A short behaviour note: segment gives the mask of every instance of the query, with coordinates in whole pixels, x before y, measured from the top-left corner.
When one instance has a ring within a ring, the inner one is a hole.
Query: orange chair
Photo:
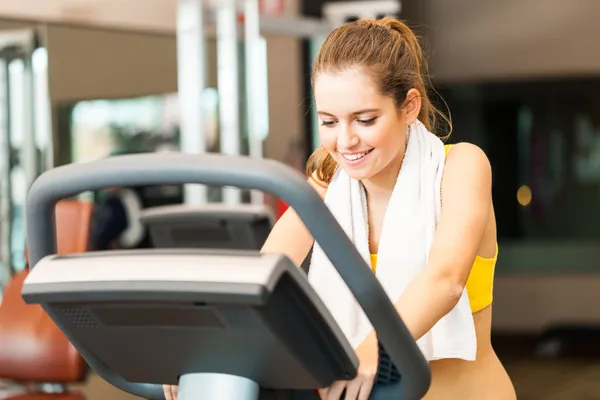
[[[28,384],[36,384],[34,389],[25,394],[10,397],[1,400],[80,400],[84,397],[78,393],[69,393],[65,387],[70,383],[78,383],[85,380],[87,373],[87,365],[79,354],[39,305],[28,305],[22,300],[21,293],[23,283],[28,274],[27,269],[15,275],[6,289],[0,307],[0,378]],[[63,200],[56,205],[57,238],[58,254],[68,254],[85,252],[88,246],[92,209],[92,204],[73,200]],[[51,386],[55,391],[57,385],[62,389],[60,393],[49,393],[44,390],[44,386]]]

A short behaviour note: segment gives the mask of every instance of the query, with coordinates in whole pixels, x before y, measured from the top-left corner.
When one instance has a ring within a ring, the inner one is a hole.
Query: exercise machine
[[[25,304],[21,295],[24,282],[29,273],[29,269],[25,269],[14,275],[5,289],[0,306],[0,400],[85,400],[84,395],[77,390],[72,390],[69,386],[75,384],[81,385],[87,379],[89,370],[83,359],[43,309],[38,304]],[[67,255],[87,251],[93,205],[87,202],[70,199],[59,201],[53,209],[56,229],[56,254]]]
[[[269,192],[282,198],[294,208],[338,270],[377,331],[379,338],[402,377],[396,399],[420,399],[431,384],[429,366],[380,284],[316,192],[292,169],[274,161],[217,155],[145,154],[115,157],[85,164],[58,167],[43,174],[34,182],[27,200],[27,230],[31,271],[24,284],[22,294],[27,303],[40,305],[94,370],[108,382],[124,391],[147,399],[164,399],[161,384],[180,384],[180,400],[202,397],[208,399],[257,399],[261,388],[276,390],[324,388],[337,380],[352,379],[357,373],[357,358],[343,334],[308,282],[306,275],[285,256],[245,251],[183,250],[159,249],[85,253],[67,256],[55,255],[54,205],[61,199],[81,192],[112,186],[195,183],[235,186]]]
[[[239,204],[234,207],[230,205],[219,203],[211,203],[203,205],[186,205],[180,204],[149,208],[141,211],[140,221],[149,231],[153,247],[158,248],[232,249],[249,250],[260,250],[267,238],[274,224],[275,218],[272,211],[265,206],[250,204]]]
[[[334,265],[373,325],[381,343],[402,378],[392,399],[413,400],[422,398],[430,386],[430,370],[427,362],[379,282],[314,189],[291,168],[275,161],[211,154],[198,156],[172,153],[120,156],[83,164],[62,166],[45,172],[32,184],[27,201],[27,230],[31,271],[23,286],[22,296],[27,303],[40,305],[94,370],[109,383],[126,392],[148,399],[164,399],[161,384],[179,384],[179,399],[258,399],[262,390],[308,390],[328,386],[337,380],[348,380],[356,377],[358,364],[356,355],[333,318],[308,281],[306,274],[283,255],[237,250],[152,249],[86,253],[66,256],[56,255],[53,211],[57,200],[82,192],[112,186],[195,183],[233,186],[270,193],[281,198],[293,207]]]

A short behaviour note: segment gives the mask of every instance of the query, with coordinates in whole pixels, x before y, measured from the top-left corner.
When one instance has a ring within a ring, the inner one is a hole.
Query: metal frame
[[[1,112],[3,112],[2,125],[0,129],[0,221],[4,221],[0,225],[0,262],[2,269],[0,277],[0,289],[9,278],[11,274],[12,256],[11,246],[12,240],[12,195],[11,191],[12,187],[10,177],[11,164],[10,125],[10,116],[9,85],[6,84],[2,93]],[[8,61],[1,59],[0,64],[2,71],[1,78],[8,83]]]
[[[26,184],[28,188],[40,172],[37,154],[38,147],[35,133],[34,118],[34,80],[31,58],[34,51],[38,46],[37,33],[35,29],[0,30],[0,57],[3,71],[5,87],[3,92],[5,102],[3,110],[4,116],[0,134],[0,162],[2,178],[0,185],[0,217],[3,222],[0,237],[0,253],[2,268],[0,275],[0,288],[6,283],[14,271],[14,263],[12,246],[13,212],[13,183],[11,177],[11,172],[13,167],[12,140],[14,124],[13,117],[13,92],[16,88],[11,88],[10,63],[19,59],[23,64],[23,78],[21,90],[22,97],[20,102],[23,113],[18,116],[23,128],[23,141],[21,149],[22,156],[21,160],[26,176]],[[24,217],[24,203],[23,206],[23,219]]]
[[[241,139],[239,107],[240,103],[239,86],[239,70],[238,43],[237,4],[237,0],[220,0],[216,10],[217,26],[217,71],[219,102],[219,124],[221,153],[229,155],[239,155],[241,151],[240,144]],[[242,202],[241,192],[239,188],[223,187],[223,199],[226,204],[236,205]]]
[[[269,132],[263,132],[258,117],[260,110],[259,104],[263,100],[260,92],[263,88],[258,85],[261,81],[259,76],[267,71],[261,71],[260,58],[261,54],[260,19],[259,0],[244,0],[245,65],[246,78],[245,82],[246,86],[246,116],[248,123],[249,153],[251,157],[263,158],[263,137]],[[255,190],[251,192],[251,200],[253,204],[264,204],[264,193]]]
[[[219,114],[222,152],[231,155],[240,154],[240,113],[238,107],[240,102],[237,48],[238,39],[245,40],[246,76],[246,101],[251,157],[263,158],[262,144],[265,134],[257,120],[258,105],[267,96],[260,96],[257,77],[260,72],[261,36],[279,35],[304,38],[326,35],[335,27],[329,22],[312,18],[260,16],[258,0],[243,0],[243,8],[239,9],[237,0],[221,0],[207,7],[202,0],[178,0],[177,41],[179,87],[178,91],[181,105],[181,150],[186,153],[199,154],[206,152],[206,135],[202,110],[202,95],[206,85],[206,37],[217,37],[219,102]],[[207,188],[202,185],[185,185],[184,202],[190,204],[203,204],[207,202]],[[242,201],[240,189],[235,188],[223,188],[225,203],[238,204]],[[264,202],[264,194],[252,190],[251,197],[253,203],[260,204]],[[244,11],[244,23],[237,21],[237,11]]]
[[[178,0],[177,7],[177,54],[178,76],[178,92],[180,108],[181,151],[186,153],[201,154],[206,152],[206,141],[205,122],[203,116],[202,98],[206,84],[206,45],[204,37],[204,28],[205,12],[201,0]],[[184,185],[184,202],[194,204],[202,204],[207,202],[207,187],[203,185]]]

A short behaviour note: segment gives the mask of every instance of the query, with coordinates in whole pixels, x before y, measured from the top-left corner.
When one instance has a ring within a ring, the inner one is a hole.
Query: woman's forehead
[[[361,70],[355,69],[335,73],[327,72],[320,73],[315,80],[315,100],[317,107],[317,112],[325,114],[340,115],[346,115],[360,112],[366,110],[379,109],[385,106],[391,100],[381,94],[370,76]]]

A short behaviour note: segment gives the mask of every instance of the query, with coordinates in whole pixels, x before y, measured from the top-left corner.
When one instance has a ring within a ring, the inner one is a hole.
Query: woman
[[[377,271],[377,257],[386,211],[400,174],[408,145],[410,127],[419,122],[431,132],[436,132],[435,116],[443,116],[431,104],[425,84],[426,66],[418,40],[406,25],[394,19],[387,18],[378,21],[362,20],[344,25],[330,34],[317,55],[313,69],[313,84],[317,111],[321,122],[319,132],[322,145],[308,161],[309,182],[324,199],[337,173],[342,172],[362,184],[366,195],[368,228],[368,250],[372,256],[373,271]],[[468,316],[472,315],[476,353],[471,360],[450,357],[431,360],[432,382],[425,400],[444,399],[476,400],[487,399],[511,400],[516,398],[512,383],[491,346],[492,283],[497,252],[495,219],[491,195],[491,169],[488,159],[478,147],[465,143],[442,147],[446,152],[441,183],[441,213],[435,227],[427,264],[410,282],[394,305],[416,341],[424,336],[457,305],[466,286],[469,301]],[[353,381],[341,381],[319,391],[321,398],[328,400],[367,400],[372,390],[378,368],[379,356],[377,339],[373,331],[355,348],[359,361],[359,374]],[[288,209],[275,226],[262,251],[266,253],[283,253],[298,265],[302,264],[315,242],[293,209]],[[411,187],[399,187],[400,191],[416,190]],[[166,394],[175,388],[165,387]]]
[[[402,165],[406,147],[408,127],[418,120],[435,133],[435,116],[442,116],[431,104],[425,84],[427,67],[418,40],[410,29],[400,21],[388,18],[377,21],[362,20],[345,25],[332,32],[319,51],[313,69],[313,82],[316,106],[321,123],[319,131],[322,147],[314,153],[308,164],[309,181],[324,199],[328,185],[339,168],[353,179],[360,181],[365,189],[368,207],[369,249],[372,255],[377,254],[385,213]],[[491,170],[488,159],[478,147],[465,143],[446,147],[447,154],[441,185],[442,210],[430,250],[428,266],[411,281],[396,304],[396,308],[416,341],[454,308],[465,286],[469,297],[477,339],[477,353],[475,362],[452,358],[431,361],[432,383],[426,399],[508,399],[516,397],[510,380],[495,353],[490,342],[492,286],[495,261],[497,256],[496,227],[491,195]],[[337,382],[329,388],[320,390],[322,399],[337,400],[344,391],[346,400],[367,399],[377,370],[378,356],[376,335],[370,335],[356,349],[360,362],[358,378],[350,382]],[[300,266],[313,244],[313,240],[293,210],[289,210],[276,225],[262,251],[284,253]]]

